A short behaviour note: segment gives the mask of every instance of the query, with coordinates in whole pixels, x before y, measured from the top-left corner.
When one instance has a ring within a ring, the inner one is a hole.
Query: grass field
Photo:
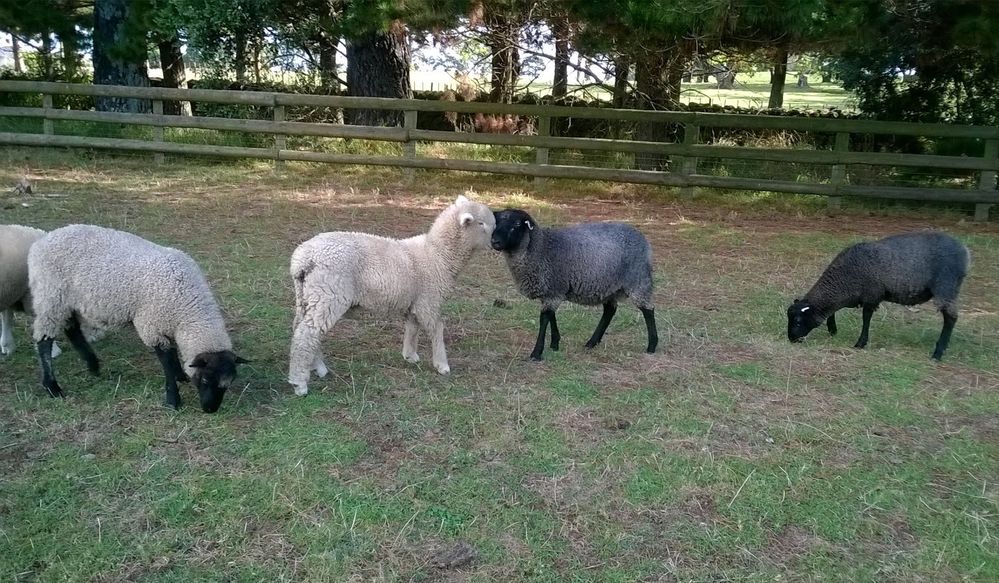
[[[217,415],[203,415],[189,386],[180,391],[188,404],[178,412],[162,408],[162,376],[155,358],[126,330],[95,345],[106,370],[93,379],[72,352],[55,361],[68,399],[51,400],[42,392],[23,317],[16,331],[17,353],[0,362],[0,581],[291,581],[732,581],[736,580],[949,581],[999,579],[999,227],[942,210],[848,210],[829,216],[821,199],[731,193],[686,200],[665,189],[555,181],[535,191],[528,181],[419,172],[414,186],[406,187],[400,171],[292,165],[277,173],[265,164],[171,162],[161,168],[139,159],[7,149],[0,153],[0,185],[29,174],[39,196],[0,199],[1,221],[53,228],[69,222],[89,222],[125,229],[190,252],[205,270],[226,313],[238,351],[252,360]],[[600,311],[568,305],[559,312],[564,347],[539,364],[526,360],[536,332],[538,306],[518,295],[500,258],[489,253],[472,260],[446,310],[451,376],[440,377],[425,360],[413,366],[400,357],[402,322],[343,322],[324,346],[334,373],[297,399],[285,381],[292,303],[287,261],[296,244],[323,230],[354,229],[399,236],[422,232],[443,205],[470,186],[491,206],[524,205],[544,224],[607,219],[631,220],[648,235],[655,249],[661,352],[647,356],[639,311],[623,306],[598,349],[582,350]],[[943,364],[928,359],[941,324],[931,307],[885,306],[876,314],[868,350],[854,350],[860,315],[843,313],[836,338],[819,328],[800,346],[785,339],[784,309],[795,294],[804,293],[834,254],[849,242],[917,228],[946,228],[971,246],[975,262],[963,294],[962,316]]]

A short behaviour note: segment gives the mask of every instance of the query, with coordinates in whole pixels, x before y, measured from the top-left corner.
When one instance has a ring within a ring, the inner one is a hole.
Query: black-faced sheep
[[[826,320],[830,334],[837,333],[835,314],[839,309],[859,307],[863,309],[862,331],[855,348],[864,348],[868,342],[871,317],[882,301],[906,305],[917,305],[932,299],[943,315],[943,327],[932,356],[939,361],[948,345],[958,317],[958,296],[970,262],[970,254],[964,245],[945,233],[923,232],[891,236],[881,240],[856,244],[839,253],[804,298],[798,299],[787,309],[788,324],[787,335],[791,342],[801,341],[813,329]]]
[[[63,395],[52,368],[51,349],[53,338],[64,332],[93,375],[99,374],[100,364],[86,336],[132,324],[144,344],[154,350],[165,373],[166,405],[177,408],[181,405],[177,382],[191,380],[198,390],[202,409],[209,414],[217,411],[228,388],[236,377],[236,364],[247,362],[234,354],[221,312],[202,272],[192,258],[178,250],[158,245],[132,234],[92,225],[72,225],[52,231],[33,245],[28,256],[30,287],[35,309],[34,338],[37,344],[44,386],[52,397]]]
[[[559,350],[560,337],[555,314],[561,302],[566,301],[589,306],[603,304],[603,314],[593,334],[584,346],[591,348],[599,344],[616,311],[618,300],[627,297],[641,310],[646,324],[648,337],[647,353],[656,352],[658,340],[654,311],[651,247],[645,237],[634,227],[619,223],[588,223],[562,228],[541,228],[528,213],[517,208],[495,212],[496,226],[491,243],[494,249],[503,252],[512,275],[521,293],[528,298],[542,300],[537,341],[530,355],[533,360],[542,360],[547,327],[551,326],[551,349]]]
[[[440,313],[442,304],[452,290],[456,276],[475,252],[487,249],[494,226],[493,212],[484,205],[459,196],[454,203],[439,214],[427,233],[401,240],[354,232],[335,232],[323,233],[301,244],[292,254],[290,271],[296,298],[288,380],[297,395],[307,395],[309,374],[313,370],[323,377],[328,371],[320,352],[321,340],[341,318],[354,316],[363,311],[380,316],[398,316],[406,319],[402,354],[408,362],[418,362],[417,341],[420,327],[431,337],[434,367],[441,375],[450,372],[443,337],[444,323]]]

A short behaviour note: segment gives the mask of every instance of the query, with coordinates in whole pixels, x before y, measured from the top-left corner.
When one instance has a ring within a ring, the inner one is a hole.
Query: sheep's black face
[[[796,300],[787,310],[788,322],[788,327],[787,331],[788,339],[792,342],[800,342],[807,336],[809,332],[821,324],[822,319],[813,307],[807,302],[800,300]]]
[[[494,250],[501,251],[511,251],[519,247],[524,238],[535,228],[536,224],[532,217],[524,211],[519,209],[507,209],[499,212],[494,212],[496,223],[491,239],[491,245]]]
[[[198,354],[191,363],[194,372],[191,376],[191,381],[198,391],[202,409],[206,413],[215,413],[220,407],[226,391],[230,387],[237,375],[236,365],[248,362],[230,351],[221,351]]]

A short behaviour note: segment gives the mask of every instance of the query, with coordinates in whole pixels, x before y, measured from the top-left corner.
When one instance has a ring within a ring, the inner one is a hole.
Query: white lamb
[[[219,409],[225,392],[236,376],[236,365],[245,361],[234,354],[221,312],[201,270],[191,257],[178,250],[158,245],[130,233],[89,225],[72,225],[52,231],[33,245],[28,255],[30,289],[35,310],[34,337],[37,344],[44,385],[51,396],[63,396],[52,369],[50,350],[54,336],[64,332],[93,375],[99,374],[100,364],[83,331],[94,334],[132,324],[142,342],[154,350],[164,370],[167,405],[178,409],[181,403],[176,381],[191,380],[198,390],[202,409],[209,414]]]
[[[311,369],[321,377],[329,373],[321,354],[321,340],[342,317],[354,317],[359,310],[380,316],[405,318],[402,356],[409,362],[418,362],[417,343],[420,326],[430,336],[433,350],[433,365],[440,374],[450,373],[443,337],[444,325],[440,307],[452,290],[456,276],[476,251],[490,249],[490,238],[495,226],[494,214],[487,206],[460,195],[451,206],[441,212],[427,233],[401,240],[354,232],[330,232],[321,234],[300,245],[291,256],[291,269],[296,301],[290,360],[289,380],[297,395],[307,395]]]
[[[31,227],[16,225],[0,225],[0,354],[8,355],[12,353],[14,348],[14,341],[12,332],[14,311],[30,312],[31,308],[28,273],[28,252],[33,243],[45,235],[44,231]],[[57,356],[59,352],[58,346],[53,346],[53,356]]]

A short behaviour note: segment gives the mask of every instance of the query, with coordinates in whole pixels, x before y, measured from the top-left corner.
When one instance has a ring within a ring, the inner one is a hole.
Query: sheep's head
[[[800,342],[807,336],[810,331],[822,324],[823,318],[809,302],[797,298],[787,311],[788,321],[787,335],[790,342]]]
[[[198,391],[202,409],[206,413],[214,413],[220,408],[225,392],[232,384],[237,374],[236,365],[249,362],[230,351],[224,351],[200,353],[192,360],[189,366],[194,371],[191,375],[191,381]]]
[[[462,239],[465,243],[467,248],[474,251],[488,249],[490,245],[490,239],[495,229],[495,219],[492,211],[486,205],[470,200],[462,194],[456,200],[454,204],[457,219]]]
[[[491,247],[498,251],[510,252],[520,247],[523,241],[536,227],[534,219],[526,212],[520,209],[507,209],[494,213],[496,226],[491,239]]]

